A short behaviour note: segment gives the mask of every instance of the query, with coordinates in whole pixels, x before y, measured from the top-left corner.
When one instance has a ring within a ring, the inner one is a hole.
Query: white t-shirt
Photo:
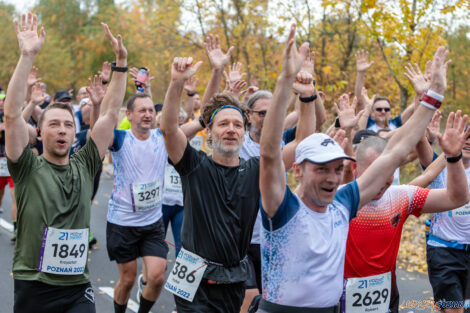
[[[148,139],[143,141],[136,138],[130,130],[115,130],[113,146],[109,149],[112,151],[112,159],[114,170],[114,184],[112,193],[109,202],[107,220],[111,223],[123,226],[144,226],[149,225],[159,220],[162,216],[161,206],[162,204],[161,198],[153,207],[144,211],[140,211],[136,208],[135,204],[138,199],[133,189],[140,184],[154,183],[160,188],[156,193],[161,195],[164,187],[165,168],[167,164],[167,154],[164,143],[163,137],[159,129],[153,129]]]
[[[349,222],[356,214],[359,201],[359,190],[355,181],[337,191],[333,203],[328,206],[325,213],[314,212],[310,209],[286,186],[286,192],[282,203],[273,218],[267,218],[266,213],[262,212],[262,221],[263,229],[261,238],[262,274],[263,297],[266,301],[282,305],[313,308],[321,308],[334,306],[339,302],[343,288],[343,278],[346,244]]]
[[[470,203],[468,203],[464,206],[450,211],[438,213],[433,213],[429,233],[434,236],[447,241],[455,241],[462,244],[470,244]],[[447,169],[446,167],[431,184],[429,187],[432,189],[446,188],[447,176]],[[428,245],[439,247],[445,247],[445,245],[432,240],[428,240]],[[466,168],[465,171],[468,181],[470,180],[470,168]],[[468,184],[468,182],[462,182],[464,184]]]

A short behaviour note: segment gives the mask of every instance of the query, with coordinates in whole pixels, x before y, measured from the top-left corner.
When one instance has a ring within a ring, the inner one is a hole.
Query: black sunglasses
[[[374,109],[378,112],[386,111],[384,112],[389,112],[390,110],[390,108],[376,108]]]
[[[265,116],[267,112],[266,110],[257,111],[253,110],[252,111],[253,113],[257,113],[260,117],[265,117]]]

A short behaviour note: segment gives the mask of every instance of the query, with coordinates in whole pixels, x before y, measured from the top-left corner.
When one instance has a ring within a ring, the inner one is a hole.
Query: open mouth
[[[60,139],[59,139],[56,141],[59,146],[64,147],[65,147],[66,143],[66,140]]]
[[[326,192],[330,193],[334,191],[334,188],[324,188],[322,187],[321,189]]]

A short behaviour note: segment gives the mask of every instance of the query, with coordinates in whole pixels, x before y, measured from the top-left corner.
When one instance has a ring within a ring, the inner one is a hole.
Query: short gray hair
[[[270,91],[266,90],[260,90],[256,92],[248,99],[247,103],[247,107],[250,111],[253,110],[254,105],[256,102],[257,101],[261,99],[270,99],[274,96],[273,95]]]
[[[384,151],[387,144],[387,140],[383,138],[376,136],[372,136],[365,139],[359,144],[358,144],[356,152],[356,161],[359,163],[363,162],[366,159],[368,150],[371,149],[377,153],[380,154]]]

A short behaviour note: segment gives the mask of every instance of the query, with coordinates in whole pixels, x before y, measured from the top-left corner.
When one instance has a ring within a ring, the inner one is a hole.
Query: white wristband
[[[441,102],[443,101],[444,97],[443,95],[437,93],[430,89],[425,93],[429,96]]]

